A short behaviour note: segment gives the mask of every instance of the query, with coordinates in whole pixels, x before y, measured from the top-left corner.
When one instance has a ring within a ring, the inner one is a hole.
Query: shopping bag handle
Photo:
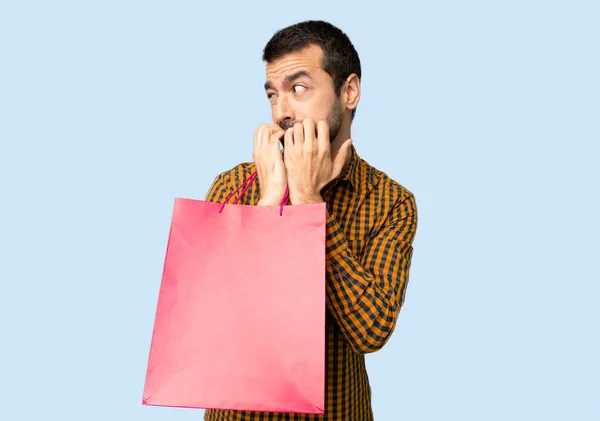
[[[237,204],[241,198],[247,191],[253,183],[258,177],[256,170],[239,186],[226,198],[219,209],[219,213],[223,213],[222,212],[227,202],[242,188],[243,189],[239,197],[235,200],[233,204]],[[282,216],[283,210],[283,206],[289,204],[289,190],[286,186],[286,190],[283,198],[280,204],[280,216]]]

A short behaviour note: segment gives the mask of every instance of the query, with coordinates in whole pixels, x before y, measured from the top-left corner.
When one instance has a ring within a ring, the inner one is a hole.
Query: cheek
[[[317,122],[320,120],[326,120],[329,113],[330,107],[326,99],[320,98],[311,98],[310,100],[306,101],[299,102],[295,104],[296,114],[296,119],[310,118]]]

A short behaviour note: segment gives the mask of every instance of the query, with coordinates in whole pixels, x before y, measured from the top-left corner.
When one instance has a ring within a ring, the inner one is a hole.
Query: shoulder
[[[243,162],[227,170],[222,172],[217,176],[217,180],[221,180],[223,182],[228,185],[237,185],[245,180],[252,175],[256,171],[254,162]]]
[[[361,159],[363,171],[364,184],[374,190],[378,194],[388,199],[388,201],[397,204],[405,203],[415,204],[415,197],[413,192],[396,180],[392,178],[385,172],[371,165],[366,161]]]
[[[216,176],[205,197],[205,201],[216,202],[220,202],[241,185],[243,181],[247,179],[255,171],[255,167],[253,163],[241,163],[230,169],[220,173]]]
[[[411,232],[415,231],[418,219],[418,214],[415,196],[413,192],[384,172],[366,163],[365,162],[366,173],[371,183],[371,189],[370,193],[374,199],[376,212],[380,216],[382,225],[393,224],[397,227],[401,227],[401,231]]]

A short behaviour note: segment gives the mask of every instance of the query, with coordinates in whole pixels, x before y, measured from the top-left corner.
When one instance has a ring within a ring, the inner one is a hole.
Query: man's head
[[[267,62],[265,90],[272,106],[272,121],[285,129],[306,118],[312,118],[315,122],[326,119],[330,128],[330,140],[333,142],[340,131],[348,132],[360,98],[360,85],[361,69],[359,56],[347,35],[335,26],[323,21],[306,21],[285,28],[277,32],[265,46],[262,59]]]

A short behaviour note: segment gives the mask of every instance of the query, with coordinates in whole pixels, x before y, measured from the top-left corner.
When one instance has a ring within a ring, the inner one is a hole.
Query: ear
[[[346,80],[342,88],[342,93],[344,97],[345,102],[345,106],[347,109],[354,110],[358,105],[360,98],[360,91],[361,89],[360,84],[360,80],[357,75],[353,73]]]

